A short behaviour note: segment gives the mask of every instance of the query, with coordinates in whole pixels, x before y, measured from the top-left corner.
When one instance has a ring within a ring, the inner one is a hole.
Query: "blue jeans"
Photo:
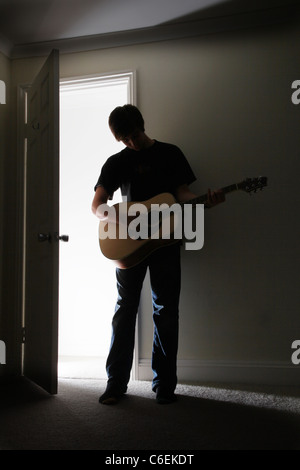
[[[149,268],[152,296],[154,331],[152,358],[153,381],[152,386],[154,392],[158,386],[162,386],[172,393],[175,389],[177,382],[176,367],[178,343],[178,332],[179,302],[181,279],[180,256],[180,243],[156,250],[145,260],[136,266],[125,270],[116,269],[118,296],[114,316],[112,322],[112,336],[110,350],[107,360],[106,367],[108,378],[108,386],[122,393],[126,392],[131,370],[133,357],[136,317],[138,309],[143,282],[148,268]]]

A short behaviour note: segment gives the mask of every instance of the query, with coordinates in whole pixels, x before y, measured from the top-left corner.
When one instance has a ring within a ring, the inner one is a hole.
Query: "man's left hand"
[[[221,203],[225,201],[225,195],[223,191],[221,190],[211,191],[209,188],[208,190],[208,197],[206,202],[205,205],[208,208],[214,207],[216,205]]]

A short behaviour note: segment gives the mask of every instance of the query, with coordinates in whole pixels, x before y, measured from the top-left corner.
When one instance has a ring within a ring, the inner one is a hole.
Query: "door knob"
[[[69,240],[69,236],[67,235],[60,235],[57,233],[56,232],[55,237],[57,241],[62,240],[60,241],[68,242]]]
[[[50,243],[51,239],[51,234],[49,233],[39,233],[38,236],[38,241],[40,242],[49,241]],[[54,237],[56,241],[62,240],[60,241],[68,242],[69,240],[69,236],[67,235],[62,235],[60,236],[57,232],[56,234],[55,232]]]
[[[49,241],[50,243],[51,239],[51,235],[49,232],[48,234],[44,233],[39,233],[38,236],[38,241],[40,242]]]

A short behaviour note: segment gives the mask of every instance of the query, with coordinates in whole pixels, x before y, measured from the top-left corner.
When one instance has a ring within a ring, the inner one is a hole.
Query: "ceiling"
[[[125,33],[139,32],[152,30],[161,31],[181,31],[181,35],[199,31],[210,21],[215,18],[229,18],[233,21],[239,22],[241,16],[263,13],[266,18],[272,8],[284,8],[288,5],[298,3],[294,1],[282,0],[191,0],[0,0],[0,48],[8,55],[13,55],[18,51],[26,51],[36,46],[55,41],[61,44],[76,40],[78,45],[78,41],[82,39],[103,37],[109,35],[128,37]]]

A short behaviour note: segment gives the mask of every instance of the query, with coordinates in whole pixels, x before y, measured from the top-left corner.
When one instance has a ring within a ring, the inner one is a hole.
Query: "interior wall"
[[[240,181],[247,177],[266,175],[269,179],[268,187],[260,193],[251,196],[238,192],[227,196],[227,202],[205,213],[205,244],[201,251],[182,251],[182,291],[181,295],[179,361],[202,362],[214,364],[255,364],[264,363],[296,369],[291,362],[291,343],[300,336],[298,270],[299,252],[299,219],[297,215],[300,135],[299,131],[300,107],[293,105],[291,83],[300,77],[299,63],[300,41],[298,24],[208,35],[193,38],[80,53],[60,55],[60,72],[61,78],[126,70],[137,70],[137,103],[145,118],[147,132],[153,138],[174,143],[181,147],[198,178],[191,188],[194,192],[202,194],[210,187],[216,188]],[[139,355],[149,366],[152,346],[152,325],[149,293],[145,290],[141,305]],[[13,60],[12,69],[13,85],[31,80],[43,62],[43,58]]]

